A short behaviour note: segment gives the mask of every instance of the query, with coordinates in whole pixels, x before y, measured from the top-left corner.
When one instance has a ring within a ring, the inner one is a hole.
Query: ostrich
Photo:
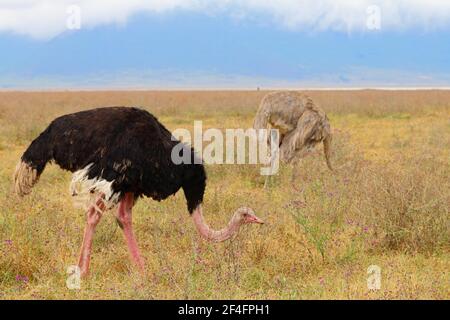
[[[254,129],[266,129],[269,125],[273,128],[279,130],[280,136],[280,156],[281,160],[287,163],[294,162],[304,149],[310,150],[318,143],[323,142],[326,162],[329,169],[333,170],[330,159],[332,137],[329,122],[325,113],[308,97],[294,91],[285,91],[267,94],[261,102],[254,121]]]
[[[206,173],[202,162],[197,160],[194,150],[186,145],[181,144],[180,157],[188,151],[191,163],[174,164],[171,157],[173,148],[180,143],[151,113],[138,108],[116,107],[109,107],[89,110],[62,116],[56,119],[35,139],[24,153],[16,168],[14,175],[14,191],[21,196],[29,194],[32,188],[37,182],[47,163],[53,161],[63,169],[74,173],[70,188],[72,195],[86,210],[86,222],[78,266],[82,276],[86,276],[89,272],[92,241],[95,229],[105,211],[117,208],[116,220],[123,231],[132,260],[143,273],[144,262],[140,254],[132,227],[132,208],[138,198],[144,196],[160,201],[174,194],[182,187],[187,203],[187,208],[200,236],[207,240],[217,242],[225,241],[237,233],[241,225],[251,223],[263,224],[262,220],[249,208],[244,207],[237,210],[226,227],[220,230],[213,230],[205,222],[202,212],[202,205],[206,182]]]

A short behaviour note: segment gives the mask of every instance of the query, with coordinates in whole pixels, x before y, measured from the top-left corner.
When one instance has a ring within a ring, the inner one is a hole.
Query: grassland
[[[147,264],[147,276],[136,274],[129,261],[125,243],[111,213],[107,213],[97,229],[90,277],[82,282],[81,290],[70,290],[66,288],[67,267],[76,263],[84,224],[84,213],[73,207],[68,191],[71,174],[49,165],[30,197],[19,199],[11,193],[11,176],[17,161],[28,144],[58,115],[97,106],[124,105],[145,107],[153,113],[171,130],[181,127],[192,129],[194,120],[204,120],[204,127],[229,128],[250,127],[259,101],[266,92],[4,92],[0,93],[0,299],[314,299],[450,299],[449,211],[450,207],[450,91],[316,91],[308,93],[328,112],[334,132],[333,161],[337,170],[333,174],[326,169],[321,149],[305,158],[295,172],[284,166],[269,190],[263,190],[264,178],[259,175],[259,167],[250,165],[207,166],[209,177],[204,208],[207,221],[216,228],[225,224],[236,208],[245,205],[252,207],[268,224],[261,226],[248,226],[231,242],[220,244],[200,243],[187,212],[182,192],[160,203],[148,199],[137,202],[134,219],[137,237]],[[377,264],[381,269],[381,289],[373,292],[367,289],[367,267]]]

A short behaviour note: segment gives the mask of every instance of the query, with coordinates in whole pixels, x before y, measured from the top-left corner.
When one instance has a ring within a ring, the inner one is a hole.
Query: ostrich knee
[[[119,204],[119,205],[116,218],[119,224],[122,229],[129,228],[131,228],[132,224],[132,210],[134,203],[134,199],[133,194],[129,193],[127,193]]]

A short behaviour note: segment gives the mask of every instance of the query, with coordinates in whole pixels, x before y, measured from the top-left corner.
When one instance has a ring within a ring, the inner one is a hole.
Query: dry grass
[[[67,267],[76,262],[84,223],[83,212],[73,208],[67,191],[70,174],[49,165],[31,195],[21,200],[11,194],[11,176],[22,152],[55,116],[94,106],[117,105],[138,105],[146,107],[171,129],[181,127],[192,128],[194,120],[203,120],[205,127],[232,128],[250,126],[259,101],[266,92],[84,92],[38,93],[0,92],[0,299],[130,298],[135,299],[171,298],[266,299],[337,299],[450,298],[449,212],[450,206],[450,91],[391,92],[367,91],[318,91],[309,93],[329,114],[335,134],[333,159],[337,170],[333,175],[326,168],[321,150],[304,159],[292,180],[292,167],[283,167],[269,191],[263,190],[264,181],[256,166],[208,166],[209,179],[204,214],[213,227],[223,225],[235,209],[243,205],[250,206],[269,223],[261,227],[249,226],[232,242],[221,244],[204,244],[197,250],[198,240],[186,210],[182,192],[160,204],[149,199],[138,202],[135,212],[135,228],[147,265],[148,274],[144,279],[133,272],[122,236],[110,213],[100,223],[95,239],[91,278],[82,282],[82,290],[68,290],[65,285]],[[378,291],[367,290],[367,267],[376,264],[382,269],[382,288]]]

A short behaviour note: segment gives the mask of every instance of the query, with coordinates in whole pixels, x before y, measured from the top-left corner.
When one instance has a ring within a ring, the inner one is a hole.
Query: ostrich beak
[[[253,215],[248,218],[248,223],[264,224],[264,221],[256,216],[257,215]]]

